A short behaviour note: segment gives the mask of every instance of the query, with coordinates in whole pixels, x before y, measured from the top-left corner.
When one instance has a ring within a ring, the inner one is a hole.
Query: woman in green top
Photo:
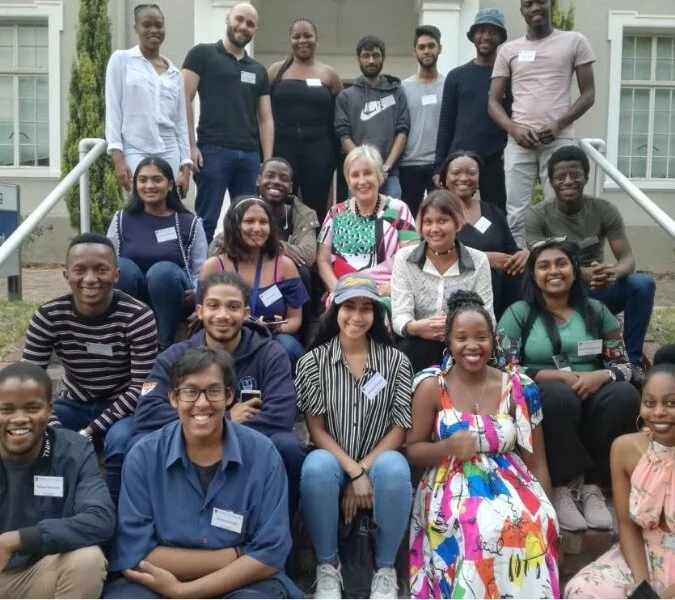
[[[562,530],[611,529],[613,522],[599,486],[609,482],[609,448],[616,437],[634,430],[639,408],[639,394],[629,382],[631,372],[618,321],[601,302],[589,298],[582,280],[577,246],[563,238],[552,238],[532,245],[525,276],[523,299],[507,309],[498,324],[498,343],[507,363],[521,365],[528,376],[540,386],[544,421],[547,460],[553,486],[553,500]]]

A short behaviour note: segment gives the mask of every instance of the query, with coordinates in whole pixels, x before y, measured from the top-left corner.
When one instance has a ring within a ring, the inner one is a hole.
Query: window
[[[48,29],[47,23],[30,23],[4,24],[0,25],[0,167],[50,166],[49,106]]]
[[[624,35],[621,62],[621,82],[618,139],[617,165],[620,171],[630,178],[649,180],[675,180],[675,36],[636,35]]]

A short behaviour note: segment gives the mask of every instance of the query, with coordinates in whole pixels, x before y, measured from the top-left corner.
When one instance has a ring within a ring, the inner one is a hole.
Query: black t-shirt
[[[200,44],[192,48],[188,53],[183,64],[183,69],[187,69],[199,75],[200,79],[197,91],[200,99],[200,116],[197,131],[198,144],[203,145],[218,145],[244,150],[259,150],[259,136],[257,116],[258,98],[270,94],[270,87],[267,72],[263,65],[246,55],[240,60],[226,50],[221,41],[211,44]]]
[[[457,239],[466,246],[484,252],[501,252],[509,254],[516,253],[518,249],[505,217],[498,208],[488,202],[480,201],[482,224],[480,220],[474,226],[467,222],[457,234]]]

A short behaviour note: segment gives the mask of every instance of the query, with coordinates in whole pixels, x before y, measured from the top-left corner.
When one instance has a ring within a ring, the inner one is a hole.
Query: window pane
[[[623,41],[623,56],[630,58],[635,58],[635,48],[636,38],[633,36],[624,36]]]
[[[619,158],[618,163],[618,167],[619,171],[623,173],[624,175],[628,176],[629,172],[629,159],[627,158]]]
[[[21,166],[35,166],[36,162],[36,152],[35,146],[31,145],[23,145],[23,144],[19,146],[19,160]]]
[[[49,119],[49,100],[37,100],[37,107],[36,120],[39,122],[46,123]]]
[[[654,158],[652,162],[651,178],[658,179],[663,179],[667,178],[667,158]]]
[[[38,146],[37,151],[37,160],[38,166],[49,166],[49,150],[48,146]]]
[[[631,165],[629,177],[634,178],[646,178],[646,159],[642,158],[636,158],[631,161]]]
[[[634,110],[649,110],[649,97],[650,91],[645,89],[636,89],[634,92]]]
[[[632,137],[631,150],[631,155],[634,157],[646,157],[648,144],[648,139],[647,135],[635,135]]]
[[[674,79],[673,72],[673,43],[675,38],[658,37],[657,42],[656,81],[670,81]]]
[[[36,77],[36,95],[38,99],[49,99],[48,81],[48,77]]]
[[[671,98],[671,91],[669,90],[657,89],[655,92],[655,111],[670,111],[671,105],[670,106]]]
[[[670,60],[663,60],[657,59],[656,66],[656,70],[655,79],[658,81],[671,81],[673,78],[672,74],[672,70],[673,62]]]
[[[635,56],[638,58],[644,58],[651,59],[652,55],[652,37],[636,37],[636,52]]]
[[[36,53],[34,47],[20,47],[18,55],[18,68],[35,68],[36,64]]]
[[[633,125],[632,129],[633,133],[647,134],[649,126],[649,111],[635,111],[633,118]]]
[[[633,58],[628,58],[624,56],[622,60],[622,71],[621,76],[622,80],[626,81],[630,81],[635,79],[635,64]]]
[[[49,145],[49,128],[48,124],[44,123],[37,123],[37,141],[38,145]]]
[[[36,121],[35,110],[35,100],[21,99],[19,102],[19,121]]]
[[[36,48],[36,68],[47,69],[48,67],[48,50],[45,46],[45,48]]]
[[[44,25],[35,27],[36,39],[36,45],[40,47],[48,47],[48,27]]]
[[[19,46],[35,46],[35,26],[21,25],[18,28],[18,40]]]
[[[0,77],[0,121],[8,121],[13,122],[14,117],[13,85],[14,87],[13,77]]]
[[[14,150],[12,145],[0,145],[0,165],[5,166],[14,166]]]
[[[19,128],[20,144],[32,144],[36,143],[36,127],[35,123],[20,123]]]
[[[667,134],[669,130],[670,113],[663,111],[656,111],[654,114],[653,128],[654,134]]]
[[[657,37],[657,59],[662,59],[673,60],[673,41],[675,38],[663,37]]]
[[[652,152],[654,157],[662,156],[666,156],[668,152],[668,135],[658,135],[654,134],[652,142]]]
[[[9,121],[0,121],[0,144],[12,144],[13,132],[13,122]]]
[[[25,77],[19,77],[19,99],[34,99],[35,95],[35,78],[30,76]]]
[[[622,88],[621,92],[620,111],[630,114],[633,108],[633,89],[629,88]]]
[[[638,58],[635,62],[635,72],[634,79],[637,81],[647,81],[651,80],[651,59],[642,59]]]
[[[669,161],[669,164],[668,177],[672,179],[675,179],[675,158],[671,158]]]
[[[0,46],[14,46],[14,26],[0,26]]]

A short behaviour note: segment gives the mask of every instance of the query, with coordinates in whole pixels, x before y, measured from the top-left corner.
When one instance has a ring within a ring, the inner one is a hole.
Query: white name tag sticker
[[[252,72],[242,71],[241,74],[241,82],[251,84],[255,84],[256,82],[256,74]]]
[[[431,94],[429,95],[424,95],[422,98],[422,104],[423,106],[430,105],[434,105],[438,103],[438,99],[436,95],[437,94]]]
[[[212,515],[211,524],[212,526],[237,533],[241,533],[243,524],[243,515],[235,513],[231,511],[220,509],[214,507]]]
[[[64,494],[64,484],[63,477],[57,476],[34,476],[34,496],[45,497],[53,497],[62,498]]]
[[[95,343],[85,343],[86,351],[91,354],[99,355],[103,356],[112,357],[113,355],[113,349],[112,345],[107,344]]]
[[[492,223],[492,222],[483,216],[481,216],[481,218],[474,224],[474,228],[478,230],[480,233],[484,233],[488,230]]]
[[[602,353],[602,339],[592,340],[582,341],[578,342],[578,351],[577,349],[578,356],[590,356],[597,355]]]
[[[307,86],[312,87],[321,87],[322,84],[321,79],[317,78],[307,78],[306,80]]]
[[[396,104],[396,101],[393,95],[389,95],[384,97],[380,100],[382,108],[385,109]]]
[[[363,387],[362,390],[365,396],[370,400],[374,399],[376,395],[386,387],[387,382],[384,378],[380,373],[376,372],[368,381]]]
[[[266,307],[268,307],[278,300],[283,298],[283,297],[279,289],[276,285],[273,285],[259,296],[260,299]]]
[[[534,62],[536,55],[536,51],[532,50],[521,50],[518,55],[518,62]]]
[[[168,227],[161,229],[155,230],[155,234],[157,242],[160,243],[178,239],[177,238],[177,233],[175,227]]]

